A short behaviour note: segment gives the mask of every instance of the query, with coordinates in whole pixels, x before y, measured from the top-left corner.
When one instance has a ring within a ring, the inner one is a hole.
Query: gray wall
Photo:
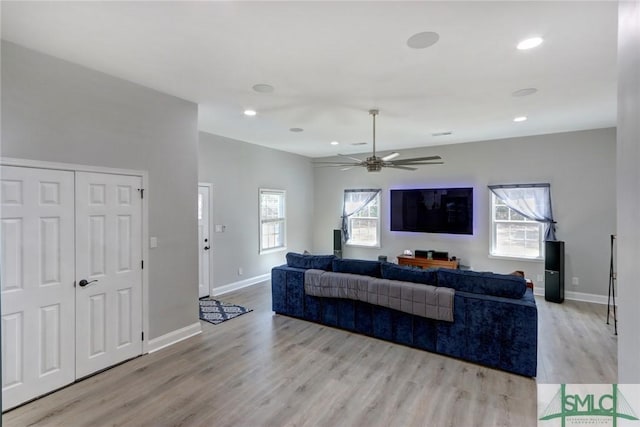
[[[640,255],[640,194],[639,186],[640,180],[640,119],[640,1],[621,1],[619,5],[618,84],[618,168],[617,183],[618,197],[617,201],[618,229],[618,286],[619,294],[618,383],[640,383],[640,365],[639,361],[640,347],[640,289],[638,282],[638,262]]]
[[[343,188],[383,188],[381,249],[357,248],[345,248],[344,257],[375,259],[380,253],[393,259],[405,249],[433,249],[447,251],[475,270],[507,273],[517,269],[524,271],[539,287],[543,287],[543,281],[538,281],[538,275],[543,275],[544,267],[543,262],[504,260],[489,257],[490,236],[489,231],[490,213],[488,184],[549,182],[551,186],[554,214],[558,223],[557,238],[566,241],[566,274],[568,291],[607,295],[609,267],[609,235],[615,232],[615,162],[615,129],[597,130],[434,147],[402,151],[402,158],[439,154],[445,161],[444,165],[418,167],[419,171],[384,170],[379,173],[369,173],[360,168],[342,172],[318,168],[315,177],[315,198],[316,213],[314,243],[316,252],[330,253],[332,249],[332,229],[339,227],[342,206]],[[432,188],[469,186],[474,187],[474,234],[470,236],[418,233],[389,232],[389,188]],[[579,287],[571,286],[572,276],[579,277]]]
[[[213,187],[213,223],[227,226],[224,233],[211,233],[213,256],[213,274],[214,288],[234,283],[270,272],[271,267],[284,263],[285,251],[259,255],[259,225],[258,188],[286,189],[287,236],[287,250],[299,252],[311,250],[312,242],[313,190],[313,170],[309,158],[206,133],[200,133],[200,141],[198,175],[200,181],[211,183]],[[238,275],[238,268],[243,268],[243,276]]]
[[[145,263],[149,276],[149,310],[150,330],[146,336],[154,338],[197,322],[198,271],[196,210],[197,186],[197,105],[180,99],[3,41],[2,46],[2,156],[9,157],[148,171],[150,184],[147,192],[149,212],[149,236],[158,236],[159,246],[149,252],[150,259]]]

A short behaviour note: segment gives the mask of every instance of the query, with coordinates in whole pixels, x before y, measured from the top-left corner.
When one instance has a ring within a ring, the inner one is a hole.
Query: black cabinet
[[[545,300],[558,303],[564,302],[564,287],[565,277],[564,254],[564,241],[545,241]]]

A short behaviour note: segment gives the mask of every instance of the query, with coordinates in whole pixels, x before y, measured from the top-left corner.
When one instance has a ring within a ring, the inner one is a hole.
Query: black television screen
[[[439,189],[423,189],[391,190],[391,216],[391,231],[403,231],[433,233],[460,234],[473,234],[473,188],[443,188]]]

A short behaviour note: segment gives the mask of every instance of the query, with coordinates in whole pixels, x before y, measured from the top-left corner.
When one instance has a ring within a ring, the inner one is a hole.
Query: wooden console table
[[[397,257],[399,265],[407,265],[411,266],[420,267],[424,269],[431,268],[440,268],[459,269],[459,261],[457,260],[452,261],[444,260],[437,260],[420,257],[409,256],[405,255],[401,255]]]

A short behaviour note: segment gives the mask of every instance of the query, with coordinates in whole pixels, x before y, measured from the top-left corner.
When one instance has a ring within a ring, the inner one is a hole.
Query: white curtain
[[[381,191],[381,189],[355,189],[351,190],[344,190],[343,214],[342,217],[342,232],[343,242],[349,241],[348,218],[356,214],[366,207],[372,200],[374,200]],[[353,193],[360,193],[359,201],[354,201],[352,197]]]
[[[545,223],[546,225],[545,240],[556,240],[555,229],[555,222],[553,218],[550,189],[550,184],[522,184],[500,185],[493,185],[489,186],[490,191],[503,201],[509,208],[529,219]]]

